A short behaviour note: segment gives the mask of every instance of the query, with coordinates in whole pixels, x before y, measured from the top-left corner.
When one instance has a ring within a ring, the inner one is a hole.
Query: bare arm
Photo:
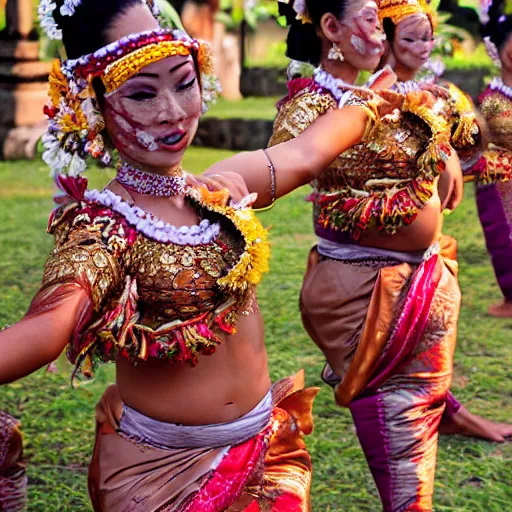
[[[456,151],[452,149],[449,157],[446,163],[446,169],[440,174],[438,185],[438,190],[442,205],[442,210],[447,209],[453,210],[459,205],[463,198],[463,188],[464,184],[463,175],[459,158]]]
[[[85,289],[78,288],[55,307],[46,312],[26,317],[16,324],[5,331],[0,332],[0,384],[5,384],[24,377],[52,362],[59,356],[71,338],[79,309],[88,298]]]
[[[276,198],[282,197],[299,187],[310,182],[342,153],[354,145],[360,142],[364,135],[368,120],[368,113],[366,109],[355,106],[351,106],[330,111],[318,119],[296,138],[268,149],[268,154],[276,170]],[[242,176],[249,191],[258,193],[259,198],[255,205],[260,208],[270,204],[270,174],[263,151],[241,153],[215,164],[207,170],[206,175],[222,174],[228,176],[235,173]]]

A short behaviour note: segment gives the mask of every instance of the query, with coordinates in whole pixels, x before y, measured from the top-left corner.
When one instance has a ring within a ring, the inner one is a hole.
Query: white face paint
[[[340,41],[336,41],[347,61],[358,69],[363,69],[372,70],[376,68],[384,51],[384,46],[385,36],[378,15],[378,7],[376,2],[372,0],[349,0],[345,15],[341,21],[343,28]]]
[[[137,127],[135,135],[138,141],[143,147],[149,151],[155,151],[159,149],[159,145],[156,140],[154,136],[138,128]]]

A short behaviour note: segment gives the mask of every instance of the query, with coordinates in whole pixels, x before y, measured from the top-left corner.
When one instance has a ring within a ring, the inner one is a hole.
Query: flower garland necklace
[[[512,87],[510,86],[505,85],[501,77],[497,77],[492,80],[492,81],[489,86],[491,90],[499,92],[509,99],[512,100]]]
[[[353,89],[356,87],[340,79],[336,78],[330,73],[319,67],[314,70],[314,80],[317,85],[330,92],[333,97],[338,101],[341,108],[350,95],[352,91],[346,89]]]
[[[125,162],[121,162],[118,168],[116,179],[119,183],[128,189],[136,192],[140,194],[162,197],[170,197],[183,194],[187,192],[189,187],[186,181],[186,176],[181,169],[175,174],[170,176],[162,175],[146,172],[136,168]]]

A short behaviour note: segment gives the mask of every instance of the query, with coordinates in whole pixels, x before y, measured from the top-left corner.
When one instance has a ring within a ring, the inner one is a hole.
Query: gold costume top
[[[433,115],[428,107],[415,102],[417,95],[406,95],[402,110],[376,120],[371,130],[361,142],[339,156],[313,183],[314,190],[310,197],[314,204],[314,224],[317,235],[335,241],[346,240],[347,234],[357,240],[365,230],[373,227],[393,235],[400,228],[413,222],[419,211],[433,195],[436,179],[444,168],[446,159],[449,154],[449,136],[447,124],[442,117]],[[329,76],[323,82],[317,78],[327,73],[318,71],[314,79],[296,79],[289,83],[289,94],[278,106],[278,112],[270,145],[275,145],[296,137],[320,116],[340,105],[359,104],[369,109],[374,109],[375,95],[367,89],[351,88]]]
[[[47,302],[65,285],[79,286],[86,290],[91,300],[87,311],[80,316],[75,335],[68,346],[68,358],[86,375],[91,372],[93,360],[112,361],[121,355],[134,361],[151,357],[195,365],[199,354],[212,354],[220,341],[216,328],[233,334],[238,315],[250,310],[254,287],[268,268],[269,250],[266,231],[261,225],[250,208],[229,204],[227,191],[212,193],[204,189],[190,189],[188,198],[202,220],[197,226],[176,228],[127,203],[110,191],[85,191],[84,178],[61,178],[71,201],[56,210],[50,218],[49,230],[55,237],[55,248],[46,263],[42,288],[36,299],[41,303]]]
[[[448,124],[451,145],[457,152],[463,169],[467,174],[481,155],[483,140],[482,133],[472,101],[465,93],[453,84],[448,82],[437,83],[434,79],[421,79],[404,82],[397,82],[392,89],[402,94],[414,91],[427,91],[433,94],[437,100],[432,109],[433,113],[441,115]]]
[[[512,179],[512,88],[504,85],[500,78],[495,78],[480,98],[480,106],[482,114],[486,120],[489,132],[490,142],[482,157],[475,167],[481,183],[489,183],[497,181],[507,181]]]

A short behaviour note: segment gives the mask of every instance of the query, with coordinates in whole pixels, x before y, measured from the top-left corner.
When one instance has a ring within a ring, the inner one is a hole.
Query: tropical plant
[[[228,30],[234,30],[239,27],[242,22],[245,22],[250,29],[255,29],[259,22],[273,17],[278,18],[278,2],[274,0],[221,0],[219,11],[217,15],[217,20],[225,24]]]

